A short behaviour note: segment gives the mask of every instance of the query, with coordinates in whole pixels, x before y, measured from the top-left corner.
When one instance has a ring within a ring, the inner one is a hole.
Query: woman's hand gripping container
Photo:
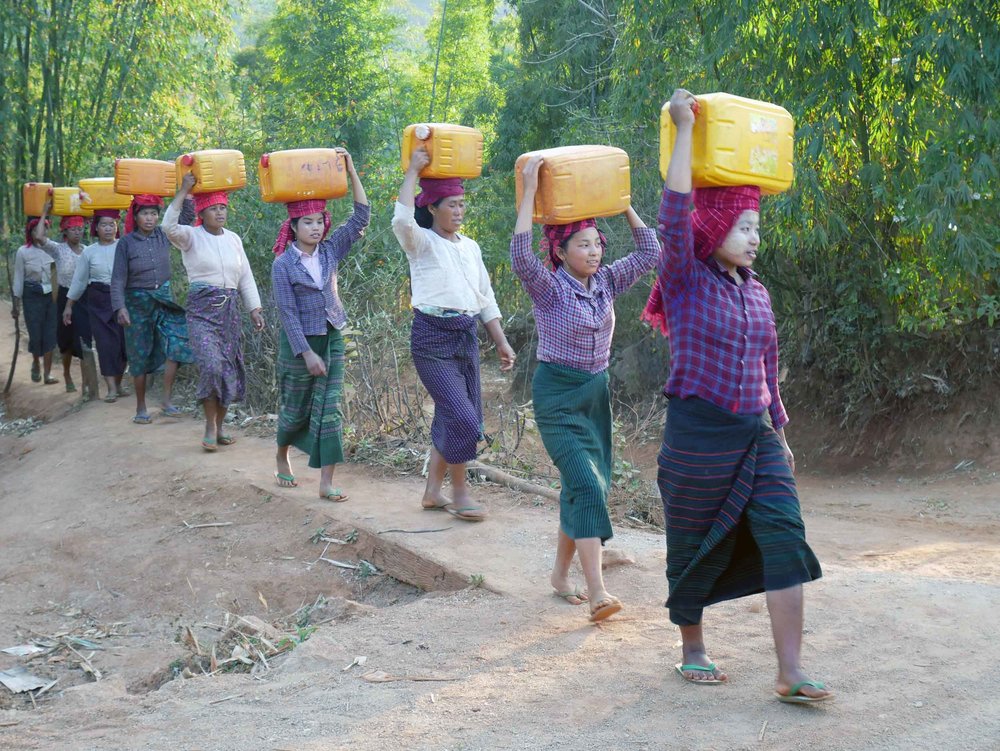
[[[182,155],[176,159],[176,187],[180,188],[184,175],[190,172],[195,175],[196,181],[191,191],[194,194],[199,194],[242,189],[246,184],[246,169],[243,153],[237,150],[203,150]]]
[[[526,162],[533,156],[543,156],[539,172],[533,217],[535,223],[552,224],[566,224],[590,218],[614,216],[624,213],[631,206],[630,173],[629,157],[626,152],[616,147],[593,145],[580,145],[554,148],[522,154],[515,163],[516,187],[516,204],[520,205],[523,194],[522,170]]]
[[[724,93],[712,93],[695,97],[698,107],[693,130],[692,167],[693,186],[697,188],[742,185],[758,185],[763,194],[775,194],[785,191],[791,186],[794,175],[793,160],[794,122],[790,114],[780,106]],[[669,105],[664,104],[660,118],[660,176],[665,179],[677,131],[669,115]]]
[[[116,192],[114,188],[114,178],[108,177],[106,178],[99,178],[83,179],[79,181],[79,187],[86,194],[89,201],[84,201],[84,207],[92,211],[102,209],[123,210],[129,207],[132,199],[132,195],[126,195]]]
[[[82,200],[81,191],[79,187],[56,187],[51,189],[51,199],[52,203],[50,211],[54,216],[85,216],[86,213],[83,207]]]
[[[478,129],[457,125],[438,123],[411,124],[404,129],[401,164],[404,172],[408,169],[412,152],[422,145],[430,156],[430,162],[420,173],[421,178],[455,178],[468,179],[480,177],[482,170],[483,148],[483,134]]]
[[[131,196],[145,194],[168,197],[175,195],[177,183],[177,169],[174,163],[160,160],[133,158],[118,158],[114,164],[114,188],[116,192]]]
[[[263,201],[270,203],[284,203],[308,199],[327,200],[344,197],[348,191],[346,159],[333,148],[307,148],[272,152],[261,156],[258,169],[260,190]]]
[[[34,217],[40,216],[50,198],[50,192],[53,187],[51,183],[28,182],[23,185],[22,192],[22,205],[25,216]]]

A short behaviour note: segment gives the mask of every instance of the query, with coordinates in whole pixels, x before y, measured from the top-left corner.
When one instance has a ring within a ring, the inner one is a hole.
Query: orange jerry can
[[[311,199],[336,199],[345,196],[348,191],[348,173],[344,157],[333,148],[307,148],[271,152],[261,156],[258,169],[260,190],[263,201],[270,203],[282,203]]]
[[[25,216],[38,217],[42,214],[46,203],[50,197],[50,192],[53,187],[51,183],[29,182],[23,185],[22,194],[22,203]]]
[[[724,93],[712,93],[694,97],[699,104],[692,135],[692,178],[694,188],[740,185],[758,185],[763,194],[775,194],[788,190],[793,180],[794,121],[790,114],[780,106]],[[669,103],[662,106],[660,118],[660,176],[665,179],[677,131],[670,117]]]
[[[51,214],[58,216],[83,216],[84,214],[79,187],[56,187],[50,190],[52,199]]]
[[[114,189],[114,178],[109,177],[105,178],[99,178],[83,179],[79,181],[79,188],[86,193],[90,200],[82,204],[91,211],[104,209],[121,210],[127,209],[130,205],[133,196],[117,193]]]
[[[411,155],[416,148],[423,146],[431,158],[430,163],[420,172],[420,177],[429,178],[459,178],[466,179],[479,177],[482,171],[483,149],[483,134],[478,129],[457,125],[438,123],[411,124],[404,129],[401,164],[404,172],[408,169]]]
[[[629,157],[625,151],[615,147],[595,145],[581,145],[546,149],[522,154],[515,163],[516,191],[516,204],[520,205],[523,194],[522,166],[533,156],[542,156],[544,160],[540,167],[533,217],[536,223],[551,224],[567,224],[585,219],[612,216],[624,213],[631,205]]]
[[[119,158],[114,161],[114,188],[116,192],[132,196],[146,194],[169,197],[175,195],[177,183],[177,169],[174,163],[160,160],[133,158]]]
[[[195,174],[196,182],[191,191],[194,195],[222,191],[230,191],[246,187],[246,170],[244,156],[239,150],[203,150],[182,155],[176,159],[176,185],[179,190],[183,177],[189,172]]]

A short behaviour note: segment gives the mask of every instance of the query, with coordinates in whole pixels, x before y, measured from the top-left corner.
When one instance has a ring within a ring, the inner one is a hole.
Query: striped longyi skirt
[[[806,541],[795,482],[778,437],[763,415],[737,415],[698,398],[670,399],[663,441],[658,460],[658,481],[666,523],[668,598],[671,622],[683,626],[700,624],[704,606],[768,590],[779,590],[817,579],[822,575],[820,565]]]

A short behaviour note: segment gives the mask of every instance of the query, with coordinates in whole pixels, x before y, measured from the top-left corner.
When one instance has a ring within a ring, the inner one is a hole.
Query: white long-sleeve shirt
[[[90,283],[101,283],[110,285],[111,281],[118,239],[107,245],[95,243],[84,248],[77,260],[76,267],[67,297],[74,301],[78,301]]]
[[[485,323],[501,316],[479,245],[472,239],[459,233],[457,243],[444,238],[432,230],[421,228],[414,219],[414,209],[397,202],[392,221],[392,229],[409,260],[413,308],[425,306],[461,311],[478,317]]]
[[[46,293],[51,292],[52,266],[55,262],[54,258],[58,244],[48,239],[44,246],[26,245],[19,247],[15,255],[14,272],[12,282],[12,296],[19,298],[23,296],[24,282],[40,283]]]
[[[206,231],[203,226],[194,227],[179,224],[180,209],[175,202],[165,212],[161,227],[173,245],[182,251],[182,260],[191,283],[198,282],[224,289],[239,289],[246,312],[261,308],[260,296],[241,238],[225,228],[220,235],[214,235]]]

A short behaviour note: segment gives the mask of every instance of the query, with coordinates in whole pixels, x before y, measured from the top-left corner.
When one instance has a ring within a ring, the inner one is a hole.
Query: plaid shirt
[[[642,275],[656,267],[659,247],[654,230],[647,228],[632,229],[637,250],[626,257],[606,266],[602,265],[590,281],[589,290],[561,266],[554,272],[545,267],[532,251],[532,232],[514,234],[510,248],[512,269],[519,278],[532,301],[539,339],[536,356],[539,360],[594,373],[604,370],[609,366],[611,342],[615,324],[614,299],[629,289]]]
[[[337,274],[339,262],[346,257],[353,243],[361,237],[369,222],[370,205],[355,202],[353,214],[326,239],[319,244],[315,252],[319,254],[324,284],[318,287],[312,276],[301,262],[299,253],[294,245],[276,258],[272,266],[272,290],[284,330],[294,355],[299,356],[310,349],[305,336],[326,334],[328,323],[339,329],[346,325],[347,317],[338,295]]]
[[[659,267],[659,276],[663,291],[664,311],[668,323],[671,354],[671,371],[663,393],[682,398],[695,396],[737,414],[759,414],[768,409],[775,430],[782,428],[788,421],[778,390],[778,344],[774,317],[768,292],[751,270],[738,269],[744,283],[739,286],[713,258],[701,263],[695,257],[690,215],[691,196],[664,189],[658,227],[663,246]]]

